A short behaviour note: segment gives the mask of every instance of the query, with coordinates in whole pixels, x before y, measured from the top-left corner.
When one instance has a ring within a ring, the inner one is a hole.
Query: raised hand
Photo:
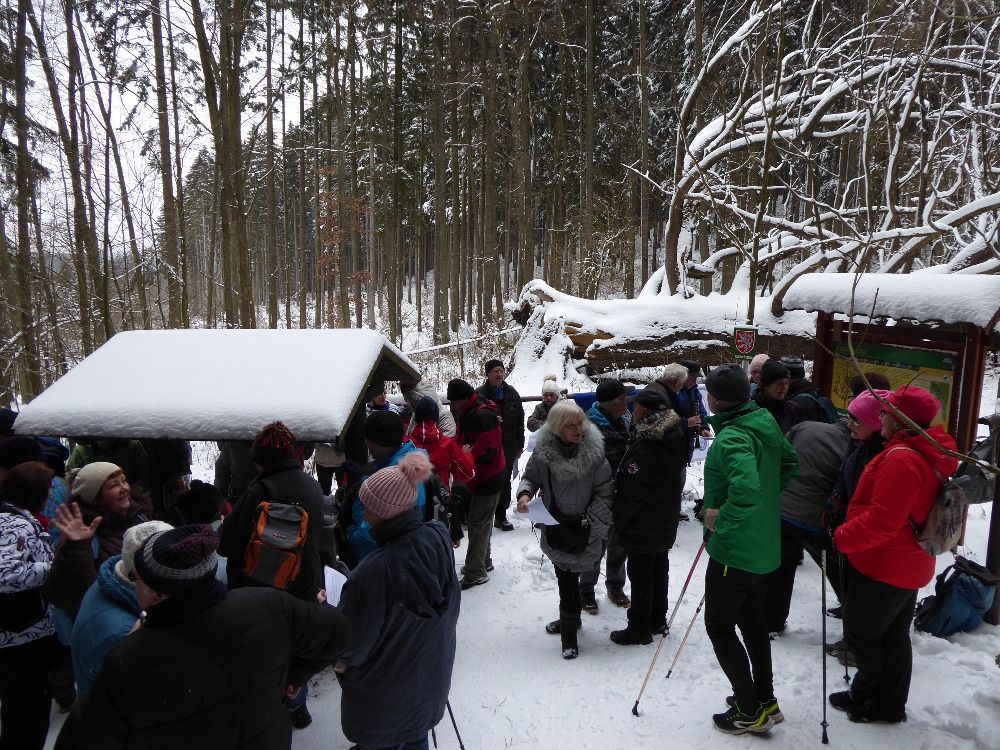
[[[103,518],[97,516],[89,525],[84,522],[79,506],[75,501],[58,507],[55,512],[54,522],[61,535],[69,541],[88,541],[92,539]]]

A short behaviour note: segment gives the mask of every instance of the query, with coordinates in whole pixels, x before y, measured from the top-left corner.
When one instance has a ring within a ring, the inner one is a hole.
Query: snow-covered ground
[[[514,532],[494,532],[492,556],[496,566],[489,583],[463,593],[451,702],[467,750],[501,750],[507,748],[571,748],[578,750],[679,747],[726,748],[756,740],[722,735],[713,728],[710,714],[723,710],[729,684],[718,666],[699,616],[669,680],[664,678],[703,592],[705,556],[701,560],[641,701],[639,719],[630,712],[659,641],[651,645],[623,647],[610,642],[608,633],[625,625],[625,613],[603,598],[603,582],[598,585],[600,614],[584,617],[578,660],[561,659],[558,637],[545,634],[543,625],[557,616],[558,593],[551,564],[541,553],[529,523],[516,519]],[[1000,628],[983,624],[975,631],[943,639],[914,633],[914,664],[907,723],[893,726],[852,724],[843,713],[828,709],[830,747],[848,748],[902,747],[917,750],[996,748],[1000,731]],[[821,615],[821,574],[808,558],[799,569],[787,631],[772,644],[776,694],[786,719],[766,738],[771,747],[796,748],[819,744],[825,696],[822,684],[822,627],[829,642],[841,637],[841,621]],[[294,734],[294,750],[337,750],[352,746],[340,732],[340,690],[329,670],[314,679],[309,689],[313,725]],[[701,527],[693,521],[681,524],[671,559],[670,604],[672,609],[701,540]],[[984,563],[990,516],[989,507],[971,508],[964,555]],[[844,669],[834,658],[827,658],[827,692],[842,689]],[[439,748],[460,747],[447,716],[436,731]],[[994,373],[985,384],[981,413],[994,412],[998,381]],[[197,450],[199,476],[210,476],[210,450]],[[689,471],[689,489],[700,489],[700,466]],[[950,554],[938,558],[939,571],[951,563]],[[458,565],[464,560],[464,545],[455,555]]]

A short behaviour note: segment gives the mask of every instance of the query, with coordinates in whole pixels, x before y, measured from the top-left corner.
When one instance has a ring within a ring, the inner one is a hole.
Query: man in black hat
[[[475,476],[464,483],[453,484],[453,492],[468,494],[466,518],[469,531],[465,565],[462,570],[461,588],[466,589],[486,583],[489,579],[488,573],[493,570],[491,547],[492,522],[498,502],[498,496],[505,481],[509,482],[509,474],[505,473],[507,464],[504,454],[502,428],[495,403],[473,390],[472,385],[461,379],[453,379],[448,383],[447,396],[457,425],[456,442],[471,451],[475,466]]]
[[[495,511],[494,526],[502,531],[512,531],[514,527],[507,518],[507,513],[511,500],[511,479],[514,468],[524,448],[525,415],[520,395],[505,379],[506,372],[502,362],[497,359],[491,359],[484,364],[485,382],[476,390],[482,397],[495,403],[502,422],[503,445],[506,462],[504,482]]]
[[[215,579],[217,538],[210,526],[192,525],[153,534],[136,553],[134,561],[138,602],[146,614],[143,625],[110,651],[89,693],[76,703],[55,744],[61,750],[116,750],[125,748],[182,746],[270,750],[291,747],[291,722],[281,699],[289,684],[302,685],[340,656],[350,641],[351,625],[338,609],[301,601],[273,588],[245,588],[229,592]]]
[[[787,355],[780,358],[779,363],[785,367],[788,373],[789,383],[786,400],[796,405],[801,415],[801,421],[827,421],[821,410],[817,388],[805,375],[805,368],[802,358]]]
[[[399,414],[401,413],[401,408],[387,400],[386,386],[383,380],[376,379],[369,384],[365,392],[366,410],[368,414],[379,411],[387,411]]]
[[[632,421],[628,406],[628,389],[617,379],[607,378],[599,381],[596,390],[596,401],[590,408],[587,415],[604,437],[604,448],[613,476],[617,475],[618,468],[628,444]],[[618,540],[612,524],[606,543],[606,573],[605,584],[609,600],[617,606],[627,608],[632,603],[625,591],[627,553]],[[591,570],[580,575],[580,590],[583,610],[589,614],[598,615],[599,608],[596,600],[595,587],[600,571],[600,558]]]

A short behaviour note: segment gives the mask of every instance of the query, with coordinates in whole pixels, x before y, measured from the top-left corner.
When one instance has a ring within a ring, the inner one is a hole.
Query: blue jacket
[[[116,555],[108,559],[100,566],[97,579],[86,592],[72,629],[71,648],[78,693],[80,697],[89,690],[101,667],[107,653],[130,633],[141,611],[134,588],[115,573],[115,566],[122,556]]]
[[[448,530],[437,521],[423,522],[415,509],[383,522],[373,532],[379,546],[354,569],[344,587],[338,609],[351,621],[354,637],[342,659],[347,668],[339,676],[342,692],[341,720],[343,732],[348,739],[367,748],[393,746],[425,738],[429,730],[442,720],[450,689],[456,649],[456,627],[460,609],[460,589]]]
[[[359,492],[352,503],[351,512],[351,523],[348,527],[346,533],[351,549],[356,558],[359,562],[376,548],[376,543],[371,533],[371,529],[364,517],[364,509],[360,500]],[[412,442],[407,441],[387,460],[372,463],[368,474],[364,478],[380,469],[397,465],[408,453],[419,450],[426,455],[426,451],[416,448]],[[425,486],[421,484],[418,488],[417,500],[414,507],[420,509],[423,518],[426,503]]]

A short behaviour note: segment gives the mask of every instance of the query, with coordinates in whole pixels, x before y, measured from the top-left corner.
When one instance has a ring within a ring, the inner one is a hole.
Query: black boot
[[[563,658],[568,660],[577,658],[579,652],[578,645],[577,632],[580,626],[579,618],[567,617],[561,617],[559,622],[562,652]]]

